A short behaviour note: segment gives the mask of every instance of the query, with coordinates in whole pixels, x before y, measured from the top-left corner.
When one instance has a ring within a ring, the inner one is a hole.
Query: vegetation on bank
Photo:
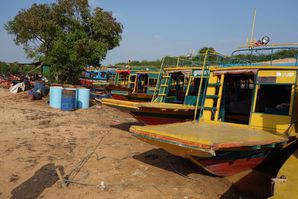
[[[251,61],[252,62],[257,61],[259,62],[268,61],[272,59],[294,58],[298,55],[298,50],[281,50],[271,54],[273,55],[267,54],[243,54],[235,55],[233,58],[235,61],[236,64],[238,60],[241,60],[243,63]],[[30,72],[31,74],[40,73],[41,69],[36,69],[36,66],[32,65],[27,65],[15,63],[8,64],[0,61],[0,74],[27,74]],[[179,65],[190,65],[195,64],[202,63],[205,54],[207,47],[200,49],[198,55],[202,56],[195,56],[191,59],[187,56],[179,56]],[[159,67],[162,62],[162,58],[152,61],[146,61],[148,60],[138,61],[136,60],[134,61],[117,63],[115,66],[121,67],[129,65],[130,66],[142,66]],[[168,56],[163,58],[165,59],[164,65],[173,66],[177,65],[178,57]],[[233,57],[229,56],[221,59],[219,62],[226,63],[230,63],[232,59]],[[218,57],[214,55],[209,55],[208,61],[217,61]],[[215,49],[209,48],[210,50]],[[81,69],[84,70],[84,67]]]
[[[5,29],[11,34],[15,36],[14,42],[18,45],[22,45],[28,57],[32,58],[36,61],[40,61],[50,66],[50,78],[52,82],[67,83],[72,83],[77,81],[82,71],[84,71],[86,65],[98,65],[105,58],[107,51],[119,46],[123,26],[113,17],[111,12],[104,11],[103,9],[98,7],[93,10],[89,7],[88,0],[59,0],[54,3],[44,4],[34,4],[28,9],[23,9],[10,21],[5,25]]]
[[[135,60],[127,62],[121,62],[114,65],[119,66],[123,66],[127,65],[134,66],[159,66],[162,64],[162,60],[164,59],[164,65],[172,66],[179,65],[193,65],[191,64],[199,65],[203,63],[205,55],[206,50],[209,49],[208,52],[211,52],[208,56],[207,59],[208,62],[211,63],[249,63],[261,62],[273,60],[287,58],[298,58],[298,50],[279,50],[271,54],[271,53],[264,54],[256,52],[245,54],[237,54],[233,56],[225,56],[218,54],[211,53],[216,52],[214,48],[210,47],[205,47],[200,49],[196,55],[192,56],[183,55],[174,57],[175,56],[168,56],[158,59],[154,61],[146,61],[148,60],[139,61]]]
[[[10,74],[17,75],[26,75],[30,73],[31,74],[38,74],[40,73],[40,69],[39,69],[34,65],[27,65],[23,64],[21,65],[17,63],[8,63],[0,61],[0,75],[6,75]]]

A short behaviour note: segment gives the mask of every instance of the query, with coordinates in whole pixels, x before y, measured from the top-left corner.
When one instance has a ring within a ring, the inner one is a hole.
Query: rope
[[[88,173],[78,180],[73,180],[75,176],[79,173],[81,169],[84,165],[90,158],[94,153],[97,157],[97,161],[105,157],[99,157],[97,153],[95,153],[95,152],[102,142],[105,137],[110,133],[112,129],[109,129],[100,139],[92,151],[88,154],[72,169],[70,173],[63,178],[63,180],[62,184],[66,184],[67,185],[71,183],[74,184],[85,186],[94,187],[104,190],[108,187],[107,186],[104,182],[105,181],[101,181],[100,184],[96,184],[81,182],[80,180],[84,179],[90,175],[89,173]],[[146,184],[138,185],[131,183],[127,183],[123,182],[125,183],[109,184],[109,186],[121,186],[126,185],[141,187],[145,187],[147,186],[152,187],[156,189],[162,193],[157,187],[157,185],[151,184]],[[201,182],[201,181],[183,174],[176,169],[168,159],[168,163],[172,170],[176,173],[183,177],[187,178],[194,181]],[[168,185],[158,185],[158,187],[165,188],[183,188],[186,186],[182,186],[172,185],[174,186]]]
[[[72,182],[71,178],[74,179],[74,178],[79,172],[84,165],[90,158],[94,153],[97,157],[97,159],[100,159],[96,153],[95,152],[102,142],[105,137],[111,132],[111,128],[110,128],[107,133],[102,136],[92,151],[81,160],[74,169],[72,169],[70,173],[67,175],[66,176],[64,180],[66,182]]]

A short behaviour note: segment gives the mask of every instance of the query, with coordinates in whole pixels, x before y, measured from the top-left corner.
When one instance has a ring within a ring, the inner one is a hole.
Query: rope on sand
[[[79,173],[81,169],[87,162],[91,157],[94,153],[97,157],[97,159],[100,159],[96,153],[95,152],[102,142],[105,137],[111,132],[112,128],[110,128],[100,139],[92,151],[88,154],[72,169],[70,173],[63,178],[59,169],[57,168],[56,167],[56,172],[58,176],[62,186],[64,188],[71,183],[79,184],[89,186],[95,186],[100,188],[104,188],[104,182],[102,181],[100,185],[89,184],[85,183],[80,183],[79,181],[75,181],[73,180],[78,173]]]
[[[61,184],[63,188],[65,188],[71,183],[79,185],[86,186],[95,187],[104,190],[108,187],[107,186],[104,182],[105,181],[101,181],[100,184],[95,184],[80,182],[80,180],[74,180],[75,176],[79,173],[81,169],[85,164],[90,159],[92,155],[96,155],[97,159],[98,160],[103,159],[98,156],[98,154],[94,152],[96,151],[102,142],[105,137],[110,133],[112,129],[109,129],[100,139],[92,151],[88,154],[72,169],[70,173],[63,178],[58,168],[56,168],[56,171],[59,178]],[[181,176],[185,178],[187,178],[193,181],[201,182],[200,180],[193,178],[182,173],[178,171],[177,170],[172,164],[170,160],[168,158],[168,163],[172,170]],[[135,184],[131,183],[119,183],[115,184],[109,184],[109,186],[120,186],[127,185],[136,186]],[[174,185],[176,186],[166,185],[158,185],[158,187],[163,188],[179,188],[180,186]],[[154,184],[144,184],[142,185],[138,184],[139,187],[145,187],[147,186],[152,187],[157,189],[161,192]],[[184,187],[182,185],[181,188]]]

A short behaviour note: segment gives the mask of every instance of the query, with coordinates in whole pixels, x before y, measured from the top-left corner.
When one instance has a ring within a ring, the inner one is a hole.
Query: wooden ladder
[[[162,78],[160,86],[160,89],[158,93],[158,98],[159,100],[157,101],[162,102],[163,102],[167,94],[168,87],[170,79],[170,76],[168,75],[163,75]]]
[[[212,120],[216,121],[218,120],[220,105],[221,100],[222,96],[223,85],[224,81],[224,74],[222,74],[219,76],[213,74],[213,72],[211,72],[209,77],[209,81],[207,87],[204,105],[203,104],[202,111],[202,118],[205,120]]]

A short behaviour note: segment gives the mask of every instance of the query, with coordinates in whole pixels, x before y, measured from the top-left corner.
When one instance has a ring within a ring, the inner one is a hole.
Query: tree
[[[205,47],[201,48],[198,52],[199,55],[204,55],[208,49],[208,52],[212,53],[216,51],[215,50],[213,47]]]
[[[81,73],[87,64],[97,65],[105,58],[107,51],[119,46],[123,26],[113,17],[111,12],[107,12],[100,8],[96,8],[92,11],[88,4],[88,0],[57,0],[56,3],[48,4],[34,4],[27,10],[23,9],[10,21],[5,25],[5,29],[11,34],[16,35],[14,40],[17,45],[22,45],[28,57],[44,62],[50,66],[50,72],[52,79],[61,82],[72,83],[78,80]]]

